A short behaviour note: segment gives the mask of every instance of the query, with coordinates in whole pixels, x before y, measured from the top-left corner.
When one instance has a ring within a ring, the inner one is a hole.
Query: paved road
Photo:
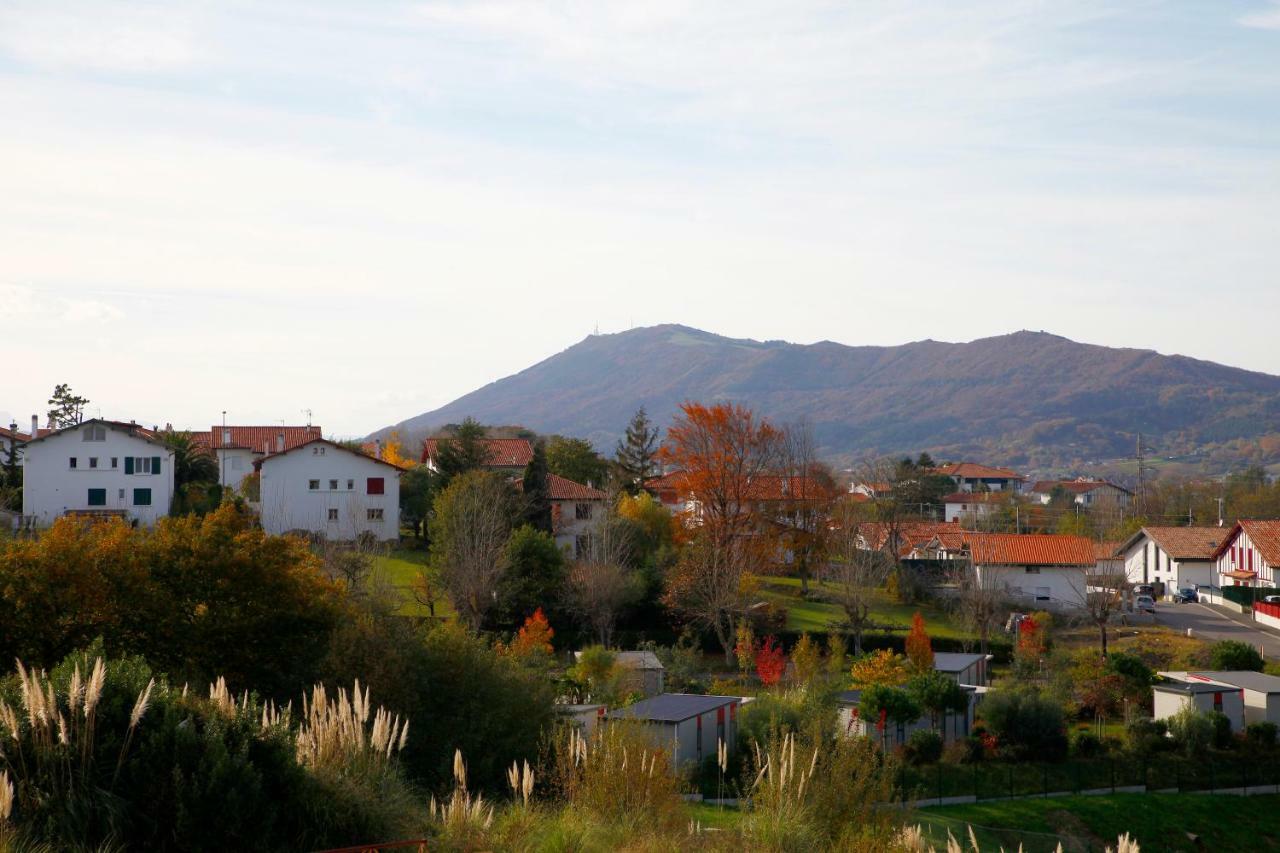
[[[1239,614],[1216,606],[1198,603],[1178,604],[1160,602],[1157,606],[1156,622],[1183,632],[1188,628],[1193,629],[1195,635],[1214,640],[1239,640],[1255,646],[1263,645],[1265,658],[1280,659],[1280,635],[1261,628],[1251,621],[1251,614]],[[1129,617],[1134,624],[1142,624],[1149,616],[1139,618]]]

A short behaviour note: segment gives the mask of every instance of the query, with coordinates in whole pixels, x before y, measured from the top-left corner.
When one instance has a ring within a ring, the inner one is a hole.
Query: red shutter
[[[722,707],[717,709],[717,724],[723,725],[725,721],[725,711],[724,707]]]
[[[381,477],[371,477],[367,479],[367,494],[372,495],[380,495],[384,494],[384,479]]]

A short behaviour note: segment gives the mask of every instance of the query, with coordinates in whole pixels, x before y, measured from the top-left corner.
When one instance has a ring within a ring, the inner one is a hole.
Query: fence
[[[1280,794],[1280,764],[1270,759],[1253,756],[1215,756],[1198,759],[1159,753],[1146,758],[1124,757],[1088,761],[1074,760],[1057,763],[982,762],[966,765],[940,763],[929,766],[903,768],[901,786],[904,798],[921,803],[994,799],[1086,793],[1109,793],[1131,791],[1240,792],[1265,788]]]
[[[1280,589],[1269,587],[1235,586],[1223,586],[1219,591],[1222,597],[1228,601],[1243,607],[1253,606],[1267,595],[1280,594]]]
[[[1280,604],[1274,604],[1262,601],[1254,603],[1253,608],[1256,621],[1264,625],[1274,628],[1280,628]]]

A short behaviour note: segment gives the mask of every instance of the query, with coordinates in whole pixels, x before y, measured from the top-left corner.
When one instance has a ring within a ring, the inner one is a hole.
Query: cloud
[[[131,2],[98,2],[89,3],[67,2],[21,2],[8,4],[0,12],[0,50],[22,63],[48,70],[80,69],[89,71],[130,73],[168,71],[188,66],[197,59],[196,20],[191,10],[174,5]]]
[[[1239,18],[1239,23],[1244,26],[1252,28],[1276,30],[1280,30],[1280,0],[1272,0],[1271,5],[1267,8],[1247,14]]]

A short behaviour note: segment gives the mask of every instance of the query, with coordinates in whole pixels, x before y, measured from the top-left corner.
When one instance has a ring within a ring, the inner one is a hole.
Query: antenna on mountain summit
[[[594,326],[593,335],[597,336],[600,334],[599,331],[598,320]]]

